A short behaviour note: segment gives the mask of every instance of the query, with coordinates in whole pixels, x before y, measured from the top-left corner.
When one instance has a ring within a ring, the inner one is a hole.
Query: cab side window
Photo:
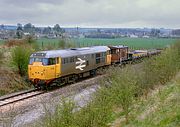
[[[65,64],[69,62],[68,58],[63,58],[63,64]]]
[[[100,53],[97,53],[96,56],[96,64],[99,64],[100,63],[100,59],[101,59]]]
[[[56,64],[56,59],[54,58],[49,58],[48,65],[52,65]]]
[[[70,63],[74,62],[74,57],[70,57]]]

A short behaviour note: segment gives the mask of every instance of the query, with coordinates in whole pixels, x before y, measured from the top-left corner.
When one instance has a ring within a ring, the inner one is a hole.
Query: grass
[[[180,80],[180,74],[174,79],[175,80],[170,82],[165,86],[160,88],[156,88],[158,89],[156,93],[152,95],[148,96],[148,98],[146,99],[144,99],[135,103],[136,107],[131,113],[132,117],[129,124],[123,126],[131,126],[146,127],[144,126],[153,127],[155,126],[160,127],[164,127],[169,126],[178,127],[180,124]]]
[[[80,39],[75,39],[76,44],[77,43],[80,43],[81,46],[86,45],[84,46],[92,45],[90,44],[95,45],[121,45],[119,44],[124,45],[126,45],[130,47],[131,48],[147,48],[145,49],[150,48],[162,48],[168,45],[170,45],[176,40],[174,39],[170,39],[154,38],[148,38],[150,39],[142,38],[124,38],[108,39],[95,39],[87,38],[84,38]]]
[[[48,50],[57,49],[72,48],[77,47],[75,42],[74,42],[70,39],[48,39],[44,38],[36,40],[37,47],[38,45],[40,49],[43,50]]]
[[[66,39],[66,41],[70,42],[77,47],[81,47],[97,45],[126,45],[130,47],[132,49],[144,49],[159,48],[163,48],[168,46],[172,44],[176,41],[176,39],[168,38],[124,38],[106,39],[102,39],[84,38],[81,38],[77,39]],[[58,47],[58,42],[59,44],[60,39],[53,39],[41,38],[36,40],[38,45],[39,45],[42,50],[44,46],[45,47],[48,46],[51,47]],[[5,43],[4,42],[3,40],[0,40],[0,45]]]
[[[177,78],[178,83],[172,82],[177,85],[169,86],[167,84],[180,70],[180,51],[180,43],[176,43],[175,45],[168,48],[160,55],[149,59],[140,66],[141,68],[140,70],[136,68],[138,66],[129,66],[123,69],[117,68],[111,68],[107,71],[109,75],[103,79],[101,87],[94,95],[92,99],[85,107],[81,107],[81,110],[73,112],[71,103],[69,104],[64,101],[62,105],[67,105],[65,106],[59,106],[56,111],[56,114],[50,117],[47,117],[45,122],[43,126],[64,127],[100,127],[113,126],[113,124],[116,126],[166,126],[177,126],[179,123],[179,108],[178,108],[180,100],[179,99],[179,77]],[[149,97],[150,92],[155,89],[160,85],[164,87],[164,88],[156,94],[151,94],[155,96]],[[68,109],[69,105],[71,107],[69,111]],[[68,118],[62,116],[67,116],[68,112]],[[77,107],[74,107],[75,110]],[[115,122],[118,121],[118,124]],[[160,116],[163,115],[163,117]]]
[[[30,87],[24,80],[24,78],[23,78],[16,73],[11,70],[11,68],[3,67],[4,68],[0,67],[0,82],[1,80],[0,87],[0,96],[11,93],[27,89],[31,88]]]

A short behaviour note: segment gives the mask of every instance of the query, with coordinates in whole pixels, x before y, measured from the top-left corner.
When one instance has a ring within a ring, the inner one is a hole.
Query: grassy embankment
[[[167,127],[171,126],[174,127],[178,127],[180,124],[180,76],[180,72],[174,79],[166,84],[166,86],[162,86],[155,88],[153,92],[148,94],[146,98],[143,97],[139,100],[133,103],[133,105],[129,108],[133,109],[129,112],[129,122],[126,124],[123,120],[124,116],[123,113],[119,112],[116,113],[116,120],[112,122],[111,126],[115,127],[126,126],[145,127]]]
[[[38,42],[31,37],[26,37],[28,38],[18,40],[18,39],[13,40],[9,40],[5,42],[0,42],[1,43],[0,48],[0,96],[6,94],[22,90],[27,89],[28,89],[33,86],[26,82],[27,80],[27,69],[29,61],[29,57],[31,53],[36,51],[43,50],[47,50],[61,48],[66,48],[73,47],[73,44],[68,41],[60,40],[57,43],[57,45],[52,45],[54,44],[48,45],[44,45],[42,48],[38,43]]]
[[[55,114],[47,116],[42,126],[51,127],[97,127],[116,126],[114,127],[123,126],[178,126],[180,123],[180,117],[179,106],[180,100],[179,96],[180,86],[179,74],[180,68],[180,42],[178,42],[173,46],[166,49],[161,55],[148,59],[142,63],[141,67],[135,66],[128,66],[123,69],[115,68],[111,68],[106,72],[110,75],[106,77],[102,81],[101,89],[99,89],[88,104],[80,110],[74,112],[74,109],[80,108],[71,101],[63,101],[62,104],[57,107]],[[152,91],[159,91],[153,93]]]
[[[27,89],[30,87],[25,81],[27,73],[27,63],[28,65],[30,51],[32,50],[31,46],[24,40],[10,40],[12,41],[7,41],[4,45],[0,45],[0,96],[3,95],[14,92],[22,90]]]

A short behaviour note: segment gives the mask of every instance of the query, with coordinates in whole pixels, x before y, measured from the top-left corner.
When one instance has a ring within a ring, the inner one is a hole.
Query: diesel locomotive
[[[97,67],[98,68],[104,66],[110,65],[111,63],[111,59],[110,48],[106,46],[91,46],[93,47],[78,48],[74,48],[70,49],[60,50],[42,51],[34,53],[30,56],[30,61],[28,67],[28,71],[29,79],[31,80],[35,87],[42,87],[47,86],[50,84],[56,83],[58,85],[62,85],[66,83],[69,83],[74,82],[80,78],[85,77],[91,75],[95,75]]]

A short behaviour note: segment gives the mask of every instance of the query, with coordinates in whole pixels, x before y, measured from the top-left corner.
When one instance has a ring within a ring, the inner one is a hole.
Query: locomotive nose
[[[30,80],[35,79],[44,80],[48,80],[56,78],[55,75],[56,77],[56,69],[55,65],[51,65],[45,66],[39,63],[35,63],[35,61],[32,65],[28,65],[28,72],[29,78]]]
[[[40,66],[30,66],[29,69],[29,78],[34,79],[32,78],[44,79],[45,77],[45,69],[44,69],[42,65],[42,67]]]

